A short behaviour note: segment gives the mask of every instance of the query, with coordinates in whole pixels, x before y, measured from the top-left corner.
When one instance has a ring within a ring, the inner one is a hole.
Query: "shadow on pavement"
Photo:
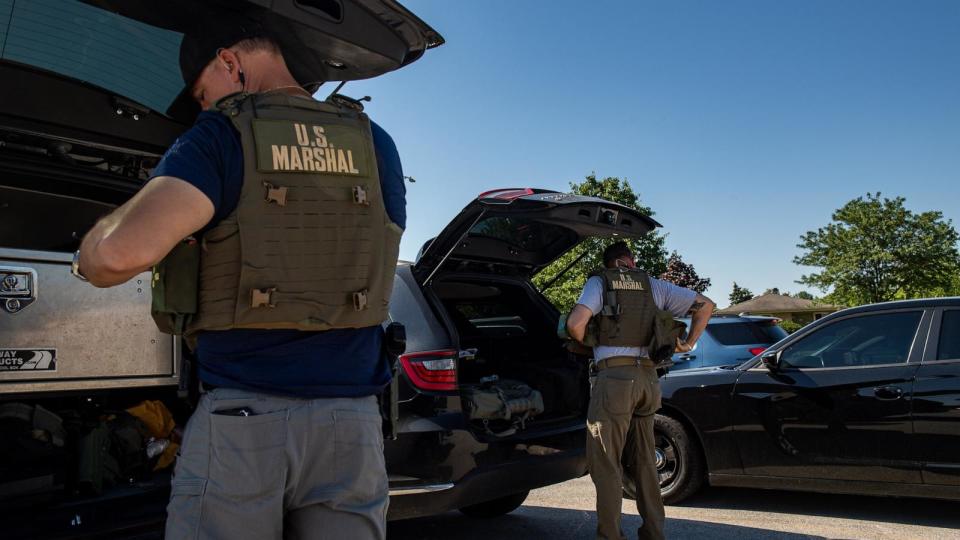
[[[960,523],[956,514],[957,502],[941,500],[850,495],[805,493],[801,492],[718,487],[705,489],[676,507],[681,508],[691,508],[740,510],[841,518],[857,520],[935,527],[956,528]],[[891,484],[891,491],[896,491],[896,486]]]
[[[480,519],[470,518],[458,513],[449,513],[437,516],[393,522],[388,525],[388,539],[393,540],[447,540],[454,538],[461,540],[508,540],[512,539],[593,540],[595,532],[595,517],[592,511],[531,506],[524,506],[509,515],[490,519]],[[665,533],[668,538],[704,538],[714,540],[821,540],[823,537],[787,533],[756,528],[679,519],[668,518]],[[634,538],[641,521],[637,515],[624,515],[622,526],[628,537]]]

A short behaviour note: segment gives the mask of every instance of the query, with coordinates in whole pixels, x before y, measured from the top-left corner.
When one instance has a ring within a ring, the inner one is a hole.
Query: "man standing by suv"
[[[691,314],[691,327],[685,340],[677,340],[677,352],[690,352],[704,330],[714,308],[711,300],[693,291],[648,276],[636,267],[632,253],[623,241],[608,246],[603,255],[605,270],[589,278],[579,299],[567,320],[568,333],[579,342],[583,343],[591,318],[596,322],[594,356],[598,373],[592,392],[588,412],[587,458],[589,470],[597,492],[597,539],[618,540],[625,538],[621,529],[622,479],[621,459],[631,421],[637,434],[637,508],[644,522],[638,532],[639,539],[662,540],[665,516],[656,466],[654,432],[654,415],[659,408],[661,396],[655,363],[649,358],[648,346],[654,334],[654,323],[658,309],[679,317]]]
[[[390,380],[389,366],[381,353],[382,332],[405,215],[405,193],[399,159],[393,141],[351,101],[317,102],[292,76],[277,45],[250,21],[225,16],[199,34],[184,37],[179,61],[191,97],[204,108],[193,127],[173,144],[154,171],[154,177],[135,197],[98,223],[83,240],[73,270],[101,288],[121,283],[164,260],[154,278],[155,306],[179,306],[196,297],[196,310],[158,315],[165,327],[184,334],[195,351],[205,392],[188,425],[173,480],[166,533],[167,538],[307,538],[384,538],[388,489],[382,446],[381,420],[376,396]]]

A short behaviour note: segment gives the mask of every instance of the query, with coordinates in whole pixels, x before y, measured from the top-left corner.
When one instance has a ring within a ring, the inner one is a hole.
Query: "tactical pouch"
[[[182,335],[192,316],[197,312],[200,257],[200,244],[195,240],[189,239],[177,244],[165,258],[154,267],[151,284],[152,292],[152,302],[151,313],[160,331],[170,334]]]
[[[671,359],[676,347],[677,340],[682,336],[686,329],[686,324],[673,318],[673,314],[668,311],[658,310],[654,319],[654,328],[653,335],[648,350],[650,359],[657,364],[663,363]]]

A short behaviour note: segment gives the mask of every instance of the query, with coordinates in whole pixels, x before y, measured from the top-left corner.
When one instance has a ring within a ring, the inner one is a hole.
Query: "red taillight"
[[[748,349],[749,353],[753,356],[757,356],[758,355],[765,351],[767,349],[764,347],[756,347]]]
[[[507,201],[511,201],[520,197],[535,194],[532,188],[510,188],[508,189],[500,189],[483,192],[478,197],[478,199],[490,199],[490,198]]]
[[[419,389],[434,391],[452,391],[457,389],[456,370],[457,351],[444,350],[442,351],[430,351],[406,354],[400,357],[402,367],[410,382]]]

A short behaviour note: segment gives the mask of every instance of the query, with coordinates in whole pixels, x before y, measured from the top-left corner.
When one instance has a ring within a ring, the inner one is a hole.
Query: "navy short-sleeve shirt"
[[[329,397],[359,397],[379,393],[390,380],[389,362],[381,353],[382,327],[375,326],[361,329],[342,329],[319,332],[284,330],[237,329],[200,332],[196,351],[201,381],[208,384],[274,394],[308,398]],[[198,117],[194,125],[171,145],[153,172],[153,176],[171,176],[187,181],[202,191],[211,201],[215,209],[214,216],[205,231],[233,212],[238,203],[243,179],[243,160],[239,134],[225,116],[218,112],[204,111]],[[371,122],[377,162],[385,206],[391,221],[405,229],[405,188],[399,155],[392,139],[382,128]]]

